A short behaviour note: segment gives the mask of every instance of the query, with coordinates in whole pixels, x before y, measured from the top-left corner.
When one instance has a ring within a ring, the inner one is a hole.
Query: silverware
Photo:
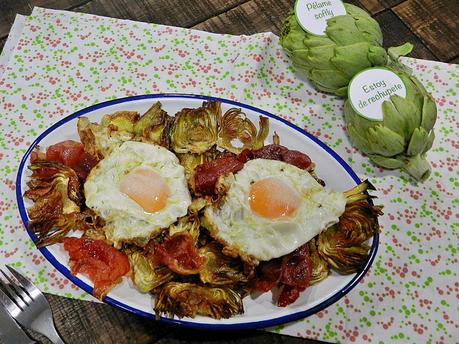
[[[0,306],[0,342],[7,344],[31,344],[36,342],[29,338],[23,330],[19,326],[16,322],[10,315],[7,310]]]
[[[0,276],[0,286],[7,292],[5,293],[0,288],[0,301],[3,306],[16,321],[23,326],[34,330],[46,336],[55,344],[64,344],[56,330],[53,321],[51,309],[48,302],[40,290],[36,287],[26,278],[10,266],[5,266],[11,274],[6,273],[0,268],[1,273],[8,283],[5,283]]]

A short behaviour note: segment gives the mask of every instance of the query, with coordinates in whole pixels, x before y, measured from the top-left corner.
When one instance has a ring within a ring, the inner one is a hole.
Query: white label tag
[[[295,11],[297,19],[301,27],[306,31],[312,34],[317,35],[324,36],[327,24],[327,20],[332,17],[340,15],[345,15],[346,11],[344,5],[341,0],[322,0],[324,1],[316,0],[317,1],[309,0],[297,0],[295,6]]]
[[[390,98],[390,96],[395,94],[406,98],[406,87],[401,78],[396,74],[388,69],[380,68],[372,68],[363,71],[356,75],[351,81],[348,88],[348,96],[350,103],[355,111],[360,115],[370,120],[377,121],[383,121],[382,103]]]

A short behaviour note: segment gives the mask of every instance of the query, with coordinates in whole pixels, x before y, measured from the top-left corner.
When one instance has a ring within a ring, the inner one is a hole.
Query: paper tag
[[[346,11],[343,2],[340,0],[326,0],[322,1],[318,0],[315,1],[311,0],[297,0],[295,6],[295,11],[296,17],[301,27],[306,31],[312,34],[317,35],[324,36],[327,24],[327,20],[332,17],[340,15],[345,15]]]
[[[349,100],[354,110],[360,115],[370,120],[377,121],[383,121],[383,116],[382,105],[383,101],[388,100],[390,96],[395,94],[404,97],[406,96],[406,86],[400,77],[390,70],[382,68],[372,68],[363,71],[356,75],[351,81],[348,88],[348,94]]]

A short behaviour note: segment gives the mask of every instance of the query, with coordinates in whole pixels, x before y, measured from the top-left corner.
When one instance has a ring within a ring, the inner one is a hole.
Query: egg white
[[[340,215],[344,212],[346,199],[343,193],[326,189],[315,180],[309,173],[294,166],[280,161],[261,159],[256,159],[247,162],[241,171],[226,178],[225,184],[229,185],[229,189],[223,201],[219,207],[211,206],[205,210],[205,219],[212,236],[232,251],[236,251],[244,260],[253,262],[266,261],[288,254],[307,242],[330,226],[338,222]],[[250,208],[248,194],[251,183],[270,177],[276,177],[298,192],[301,201],[293,216],[274,219],[268,219],[254,214]]]
[[[124,242],[130,242],[143,246],[163,228],[167,227],[173,223],[180,217],[186,215],[188,207],[191,203],[191,197],[187,185],[184,168],[180,165],[176,156],[165,148],[161,146],[138,142],[128,141],[116,148],[93,168],[84,185],[84,189],[87,206],[92,209],[106,221],[105,235],[118,247]],[[170,191],[166,206],[159,211],[152,213],[147,212],[137,203],[119,190],[119,184],[124,176],[137,167],[147,168],[160,175],[168,186]]]

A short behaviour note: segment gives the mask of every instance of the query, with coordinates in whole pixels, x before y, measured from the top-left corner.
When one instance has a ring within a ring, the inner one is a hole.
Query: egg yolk
[[[300,196],[294,189],[280,179],[274,177],[270,177],[254,182],[250,187],[248,200],[251,210],[256,214],[262,217],[270,219],[275,219],[285,217],[289,217],[294,214],[300,203]]]
[[[143,208],[147,212],[151,213],[156,212],[162,209],[166,206],[167,200],[170,192],[168,186],[160,175],[150,169],[139,167],[131,171],[123,177],[119,186],[120,191],[128,196]]]

